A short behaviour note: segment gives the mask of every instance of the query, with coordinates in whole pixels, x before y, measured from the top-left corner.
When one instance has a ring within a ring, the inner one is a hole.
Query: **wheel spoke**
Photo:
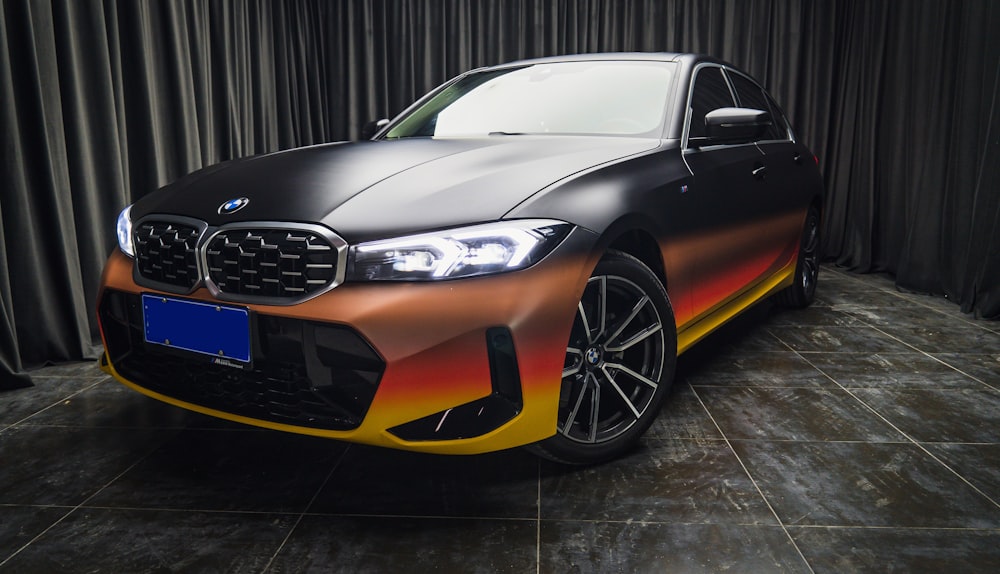
[[[617,338],[622,332],[639,313],[646,304],[650,302],[649,297],[644,295],[639,300],[626,318],[615,330],[612,334],[608,336],[606,340],[609,342]]]
[[[578,304],[578,313],[581,319],[583,329],[586,334],[588,344],[593,342],[593,338],[591,337],[591,333],[589,324],[583,304],[582,299]]]
[[[599,329],[596,335],[589,342],[593,342],[603,335],[606,327],[607,311],[607,276],[599,276],[599,307],[598,311],[599,315]]]
[[[576,418],[578,414],[587,390],[590,375],[588,374],[581,386],[581,388],[573,408],[569,414],[562,430],[563,435],[569,436],[574,423],[576,422]]]
[[[600,400],[601,402],[600,391],[601,387],[597,382],[595,377],[591,376],[594,383],[592,387],[591,402],[591,412],[589,434],[589,442],[593,443],[596,442],[600,411]]]
[[[657,389],[658,383],[636,372],[623,364],[615,363],[607,363],[603,366],[606,368],[614,368],[627,374],[637,380],[647,385],[653,389]]]
[[[623,391],[617,383],[614,378],[608,370],[608,365],[606,364],[601,369],[608,381],[631,411],[637,420],[640,418],[641,414],[629,398]]]
[[[598,270],[588,281],[577,307],[563,365],[563,378],[558,411],[557,440],[584,445],[613,445],[628,438],[639,422],[652,415],[650,407],[665,387],[658,384],[664,367],[668,327],[673,327],[673,321],[665,318],[661,311],[660,290],[650,291],[641,280],[635,279],[629,274]]]
[[[581,369],[583,365],[583,351],[572,347],[567,347],[567,355],[574,355],[577,359],[572,367],[563,370],[563,378],[565,378],[577,374]]]
[[[609,352],[620,352],[628,349],[652,335],[656,334],[662,329],[662,325],[658,322],[640,331],[624,342],[617,346],[608,346],[604,349]]]

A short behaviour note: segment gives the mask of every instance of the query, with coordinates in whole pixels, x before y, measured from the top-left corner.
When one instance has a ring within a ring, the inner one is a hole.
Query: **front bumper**
[[[197,412],[252,425],[381,446],[448,454],[471,454],[511,448],[544,439],[554,434],[566,344],[579,298],[598,257],[590,253],[595,236],[577,228],[547,259],[526,270],[493,276],[436,282],[345,284],[315,298],[296,305],[246,305],[252,316],[253,372],[210,363],[208,358],[175,354],[143,341],[141,312],[137,302],[141,293],[158,293],[133,282],[132,260],[116,250],[109,259],[103,275],[98,311],[105,348],[103,368],[121,382],[149,396]],[[214,301],[203,287],[185,298]]]

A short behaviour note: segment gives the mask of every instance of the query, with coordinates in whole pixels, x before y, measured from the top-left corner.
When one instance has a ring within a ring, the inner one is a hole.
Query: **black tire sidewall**
[[[653,272],[639,260],[625,253],[611,250],[605,254],[595,268],[591,276],[617,276],[631,281],[649,296],[659,314],[664,336],[663,363],[657,387],[649,405],[638,421],[621,435],[605,443],[586,444],[573,441],[559,434],[535,444],[533,450],[538,454],[555,461],[570,464],[595,464],[619,457],[632,448],[655,420],[670,389],[676,365],[676,324],[669,298],[661,282]]]

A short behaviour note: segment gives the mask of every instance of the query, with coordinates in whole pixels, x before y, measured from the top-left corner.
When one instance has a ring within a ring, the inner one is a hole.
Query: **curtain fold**
[[[823,253],[850,270],[894,272],[899,288],[945,295],[979,317],[1000,318],[1000,39],[1000,8],[990,0],[834,1],[736,0],[240,0],[225,1],[3,0],[0,9],[0,130],[4,139],[0,214],[0,380],[24,383],[23,369],[54,361],[95,357],[100,348],[94,311],[102,262],[114,246],[114,218],[124,205],[187,172],[232,158],[356,136],[367,120],[391,116],[440,82],[466,69],[529,57],[601,51],[695,51],[719,56],[754,74],[781,101],[802,139],[818,154],[827,186]]]

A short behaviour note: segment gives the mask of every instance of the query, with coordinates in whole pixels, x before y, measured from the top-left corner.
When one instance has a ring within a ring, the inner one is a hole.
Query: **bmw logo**
[[[585,357],[587,362],[591,365],[596,365],[600,362],[601,358],[601,352],[598,348],[594,347],[590,347],[586,352]]]
[[[247,205],[250,200],[246,196],[229,200],[222,204],[218,209],[218,213],[224,215],[235,213]]]

